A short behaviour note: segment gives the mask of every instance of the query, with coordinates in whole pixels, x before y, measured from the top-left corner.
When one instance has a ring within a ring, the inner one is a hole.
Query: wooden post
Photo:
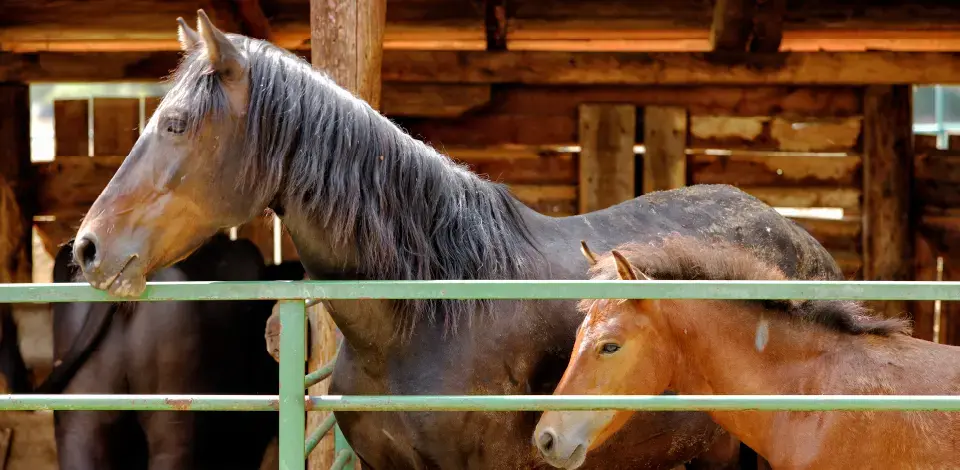
[[[595,211],[617,204],[635,197],[635,156],[634,151],[636,123],[636,107],[632,105],[598,104],[581,104],[579,108],[579,140],[581,148],[579,159],[579,213],[585,213]]]
[[[369,103],[373,108],[379,108],[381,93],[381,73],[383,33],[386,19],[386,0],[363,0],[331,2],[326,0],[310,0],[311,41],[311,56],[313,66],[327,72],[335,82]],[[308,356],[309,371],[317,370],[334,358],[337,350],[335,325],[321,304],[309,310],[310,345]],[[326,435],[308,459],[308,468],[312,470],[328,470],[333,462],[334,437],[332,432]],[[308,433],[326,418],[327,413],[311,412],[308,416]],[[310,395],[322,395],[328,392],[330,378],[309,389]],[[358,459],[354,468],[360,468]]]
[[[912,102],[911,87],[906,85],[891,86],[867,86],[864,98],[863,155],[863,279],[869,281],[904,281],[912,279],[914,238],[910,199],[914,168],[912,125]],[[889,316],[906,314],[908,302],[904,301],[874,302],[879,313]]]
[[[688,128],[688,115],[685,109],[676,107],[647,106],[644,111],[644,140],[645,152],[643,160],[643,193],[680,188],[686,185],[686,155]]]
[[[753,18],[756,0],[717,0],[714,9],[710,35],[711,48],[715,51],[745,51],[753,29]]]
[[[27,85],[22,83],[0,83],[0,152],[0,280],[0,283],[21,282],[30,282],[32,277],[31,260],[33,207],[34,207],[32,170],[30,158],[30,133],[29,90]]]

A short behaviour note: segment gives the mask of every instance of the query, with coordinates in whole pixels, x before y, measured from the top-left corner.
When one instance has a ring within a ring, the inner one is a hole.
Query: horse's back
[[[671,235],[693,236],[701,239],[734,243],[744,246],[768,261],[775,263],[789,278],[843,280],[843,274],[836,262],[825,248],[808,232],[797,224],[757,198],[733,186],[717,184],[713,185],[695,185],[672,190],[649,193],[602,210],[570,218],[562,224],[572,228],[595,249],[605,251],[625,242],[655,242]]]

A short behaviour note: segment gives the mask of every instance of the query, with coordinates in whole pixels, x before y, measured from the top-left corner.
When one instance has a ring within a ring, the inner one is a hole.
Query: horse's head
[[[248,55],[254,40],[241,36],[225,34],[214,27],[201,9],[198,13],[198,31],[193,31],[180,17],[178,31],[184,57],[174,76],[175,80],[120,168],[89,210],[78,231],[73,254],[87,281],[95,287],[120,296],[136,296],[143,292],[148,274],[184,258],[221,229],[241,224],[261,212],[268,203],[262,193],[239,183],[242,175],[241,155],[245,148],[250,83]]]
[[[669,342],[658,300],[619,300],[601,299],[583,303],[587,313],[578,331],[571,359],[554,394],[559,395],[594,395],[659,394],[665,391],[671,377],[673,356],[663,345]],[[633,412],[605,410],[601,411],[547,411],[541,416],[533,436],[534,443],[546,461],[557,468],[575,469],[585,461],[587,452],[598,447],[623,426],[631,416]],[[638,271],[618,251],[613,251],[619,277],[624,280],[650,279],[646,275]]]

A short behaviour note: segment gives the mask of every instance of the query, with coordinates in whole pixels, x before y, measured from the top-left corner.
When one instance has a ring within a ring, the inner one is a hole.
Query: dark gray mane
[[[357,253],[358,278],[389,280],[523,279],[531,277],[530,258],[538,253],[514,199],[505,186],[485,180],[425,144],[414,139],[383,116],[293,54],[268,43],[236,35],[228,35],[249,59],[250,99],[241,152],[241,179],[244,190],[254,193],[280,214],[294,209],[311,216],[334,237],[333,242],[346,253]],[[198,127],[204,117],[221,118],[226,115],[227,99],[216,75],[207,73],[208,63],[196,51],[186,56],[175,77],[197,114],[192,119]],[[441,319],[447,326],[478,309],[490,311],[490,300],[412,300],[397,303],[410,323],[422,318]]]
[[[661,244],[626,244],[616,248],[631,264],[651,278],[659,280],[761,280],[784,281],[789,280],[775,265],[761,260],[758,256],[737,245],[721,242],[705,242],[692,237],[668,237]],[[871,334],[885,336],[896,334],[910,334],[910,323],[902,319],[877,317],[860,302],[841,300],[762,300],[749,303],[760,303],[766,310],[777,311],[797,320],[818,324],[839,332],[850,334]],[[592,279],[612,280],[620,278],[612,254],[604,254],[591,269]],[[588,309],[592,301],[581,301],[581,309]]]

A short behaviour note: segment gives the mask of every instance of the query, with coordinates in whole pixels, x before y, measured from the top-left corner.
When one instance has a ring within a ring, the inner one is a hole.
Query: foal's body
[[[579,332],[573,356],[556,394],[657,394],[669,389],[692,395],[955,395],[960,389],[960,348],[935,344],[910,337],[905,321],[873,317],[858,303],[834,301],[733,301],[663,300],[612,300],[582,301],[587,314]],[[918,468],[931,469],[960,468],[960,414],[936,412],[779,412],[709,411],[714,421],[763,456],[776,469]],[[613,253],[621,280],[645,279],[786,280],[780,271],[736,246],[709,244],[686,237],[665,240],[663,247],[632,245]],[[577,468],[588,450],[598,446],[621,426],[615,413],[549,412],[543,414],[534,438],[545,457],[558,467]],[[599,278],[611,277],[611,256],[604,257],[593,269]]]
[[[741,302],[666,300],[660,302],[682,353],[671,387],[683,394],[750,395],[956,395],[960,390],[960,348],[937,344],[898,334],[888,337],[832,332],[816,325],[797,325],[796,321],[769,314],[763,316],[769,323],[769,340],[763,351],[757,351],[755,333],[763,308]],[[922,468],[927,469],[960,468],[960,414],[945,412],[734,412],[710,411],[714,420],[768,460],[774,469]]]

